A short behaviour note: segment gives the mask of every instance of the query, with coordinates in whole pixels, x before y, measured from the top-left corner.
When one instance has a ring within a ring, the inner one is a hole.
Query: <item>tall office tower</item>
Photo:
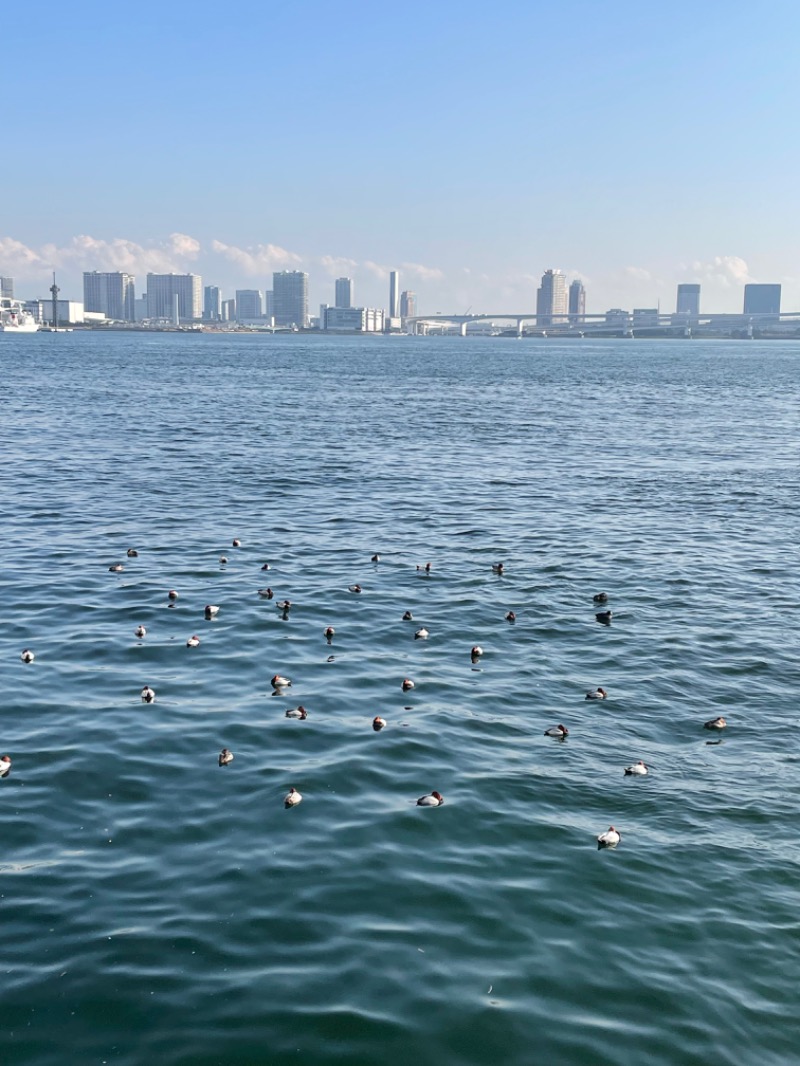
[[[204,287],[203,320],[215,322],[222,320],[222,310],[221,291],[219,287],[210,285]]]
[[[585,289],[581,281],[576,279],[569,285],[568,301],[569,323],[576,324],[582,323],[585,316],[585,310],[586,298]]]
[[[266,290],[264,294],[264,315],[267,320],[271,320],[274,316],[274,295],[272,290]]]
[[[340,308],[351,308],[353,305],[352,301],[353,297],[353,284],[350,278],[343,277],[336,279],[335,285],[335,307]]]
[[[222,302],[222,321],[236,321],[236,300],[232,298]]]
[[[201,296],[202,292],[202,277],[194,274],[156,274],[148,273],[147,279],[148,319],[166,319],[171,321],[174,315],[174,296],[178,296],[179,315],[181,320],[196,320],[201,318],[202,306]]]
[[[14,298],[14,279],[11,277],[0,277],[0,297],[12,299]]]
[[[239,321],[251,320],[263,317],[263,296],[261,290],[236,290],[235,296],[236,300],[237,317]]]
[[[408,318],[412,318],[416,316],[416,293],[409,291],[403,291],[400,297],[400,317],[402,321]]]
[[[300,271],[283,271],[273,273],[273,309],[276,326],[295,326],[299,328],[306,328],[308,323],[308,274]]]
[[[781,293],[781,284],[746,284],[744,290],[744,315],[769,315],[776,316],[776,321],[780,313]]]
[[[544,327],[564,323],[568,312],[566,278],[562,271],[549,269],[543,274],[540,287],[537,291],[537,299],[536,310],[538,327]]]
[[[701,288],[700,284],[687,284],[678,284],[677,291],[676,313],[688,315],[691,318],[696,319],[699,315],[700,290]]]
[[[389,305],[389,317],[396,319],[400,317],[399,300],[399,271],[391,271],[390,276]]]
[[[123,272],[103,272],[93,271],[83,273],[84,311],[104,313],[109,320],[135,322],[135,277]]]

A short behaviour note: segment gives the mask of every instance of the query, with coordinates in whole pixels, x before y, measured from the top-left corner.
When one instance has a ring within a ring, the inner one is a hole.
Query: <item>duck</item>
[[[156,695],[154,690],[149,685],[145,685],[141,691],[141,700],[146,703],[151,703],[155,701]]]
[[[288,794],[284,798],[284,805],[286,809],[290,808],[299,804],[303,798],[301,794],[293,787],[291,787]]]
[[[168,593],[168,598],[173,601],[177,600],[179,597],[179,593],[175,590],[170,590]]]
[[[324,635],[329,644],[332,640],[332,639],[335,634],[335,629],[331,626],[327,626],[324,631]]]
[[[277,607],[284,612],[288,612],[292,606],[292,602],[288,599],[284,599],[276,604]]]
[[[232,547],[236,548],[240,548],[242,543],[240,539],[238,538],[233,538],[232,543]]]
[[[292,719],[304,720],[308,717],[308,713],[304,707],[301,704],[300,706],[286,710],[285,717]]]
[[[219,563],[223,565],[228,563],[228,559],[225,555],[221,555],[219,559]]]
[[[420,797],[416,802],[416,806],[431,806],[433,807],[442,805],[444,802],[443,796],[437,791],[433,791],[432,793]]]
[[[139,555],[138,551],[134,548],[129,548],[126,553],[128,558],[135,558]]]
[[[290,687],[292,684],[291,680],[283,676],[275,674],[271,680],[271,685],[276,689],[287,687]]]
[[[200,638],[196,635],[192,635],[186,642],[186,646],[193,648],[199,646],[200,642]]]
[[[727,720],[722,716],[717,717],[704,723],[704,728],[711,730],[721,730],[727,727]]]
[[[122,563],[117,563],[108,567],[109,572],[120,572],[124,571],[124,567]]]
[[[621,835],[612,824],[606,832],[602,833],[597,836],[598,849],[616,847],[621,840]]]
[[[375,716],[372,722],[372,726],[374,731],[379,731],[385,728],[387,724],[386,720],[379,716]]]
[[[424,640],[428,638],[429,632],[425,627],[421,627],[420,629],[416,631],[414,635],[414,639]]]
[[[220,767],[228,765],[233,761],[234,757],[233,753],[228,748],[223,748],[219,754],[218,763]]]
[[[263,571],[267,571],[271,569],[269,562],[265,562],[261,567],[262,572]]]
[[[376,563],[380,562],[381,558],[379,554],[376,553],[371,556],[371,562]]]
[[[272,589],[270,587],[266,587],[258,590],[258,595],[264,598],[272,599],[274,594]]]
[[[415,685],[413,681],[407,678],[403,680],[401,687],[404,692],[415,688]]]
[[[430,573],[433,565],[429,562],[424,565],[417,565],[416,568],[417,572],[421,572]]]
[[[353,585],[349,586],[349,592],[358,594],[362,592],[362,588],[358,583]]]
[[[587,692],[585,696],[585,700],[602,700],[607,698],[607,692],[603,687],[598,687],[596,690]]]
[[[32,663],[35,658],[35,654],[28,649],[24,649],[21,654],[20,659],[25,663]]]
[[[492,572],[496,574],[500,575],[504,574],[504,563],[501,562],[492,564]]]
[[[207,620],[214,618],[219,612],[220,608],[216,605],[206,605],[204,608],[204,615]]]
[[[649,767],[643,761],[639,760],[638,762],[624,769],[624,775],[629,776],[643,776],[649,774]]]
[[[402,620],[407,621],[413,620],[413,615],[410,610],[406,610],[402,616]]]
[[[601,612],[597,612],[595,615],[597,621],[602,624],[606,625],[610,625],[612,617],[612,611],[610,610]]]
[[[480,658],[484,654],[483,649],[480,645],[476,645],[472,647],[470,655],[473,660]]]
[[[516,620],[516,615],[514,611],[508,611],[505,616],[506,621],[513,624]]]
[[[546,736],[554,737],[562,739],[568,736],[569,731],[563,724],[558,724],[558,725],[550,727],[543,733]]]
[[[147,632],[145,625],[140,625],[136,627],[134,632],[136,637],[140,639],[144,638]]]
[[[597,604],[605,604],[608,600],[608,595],[604,592],[593,595],[593,602]]]
[[[0,777],[5,777],[9,772],[11,768],[11,759],[9,755],[4,755],[0,757]]]

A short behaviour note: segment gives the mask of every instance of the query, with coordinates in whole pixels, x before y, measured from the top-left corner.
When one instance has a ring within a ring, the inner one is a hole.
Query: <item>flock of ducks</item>
[[[596,837],[598,849],[614,848],[621,842],[621,835],[613,825]],[[418,807],[437,807],[444,805],[444,798],[440,792],[435,790],[415,800]],[[278,673],[270,679],[274,694],[280,694],[292,686],[291,679]],[[641,777],[649,774],[650,768],[643,760],[624,768],[624,776]],[[563,723],[548,727],[544,732],[545,736],[563,741],[569,736],[569,730]],[[304,798],[293,785],[282,801],[286,810],[299,805]],[[303,721],[309,716],[303,704],[286,710],[284,717]],[[726,718],[719,716],[704,723],[704,729],[719,732],[727,727]],[[608,692],[602,686],[586,692],[585,701],[607,700]],[[223,767],[231,766],[235,756],[227,747],[223,747],[218,756],[218,766]],[[151,704],[156,700],[156,692],[148,683],[140,690],[142,703]],[[612,610],[596,610],[595,617],[599,624],[610,626],[612,618]],[[8,754],[0,757],[0,778],[7,776],[11,769],[12,760]],[[209,604],[204,607],[204,618],[210,620],[216,618],[220,610],[219,605]],[[286,621],[292,606],[289,599],[283,599],[276,604]],[[377,714],[372,720],[372,727],[375,733],[385,729],[388,722]],[[24,664],[32,664],[35,660],[35,653],[26,647],[19,656]],[[473,663],[478,662],[484,653],[481,645],[473,645],[470,654]],[[430,634],[426,627],[422,626],[414,632],[414,640],[427,640]],[[606,592],[594,594],[593,601],[596,606],[605,605],[609,600]],[[327,643],[331,644],[336,631],[333,626],[328,626],[322,631]],[[202,642],[196,633],[186,640],[186,647],[195,648]],[[407,692],[415,688],[414,680],[405,677],[401,684],[402,691]],[[145,639],[147,628],[139,624],[133,631],[138,640]],[[257,590],[259,596],[272,600],[275,595],[270,587]],[[497,575],[505,574],[504,562],[492,563],[492,572]],[[431,574],[432,566],[430,562],[417,566],[416,570],[427,575]],[[167,593],[171,607],[180,595],[174,588]],[[108,567],[110,572],[117,573],[124,571],[123,563],[115,563]],[[348,591],[354,594],[362,594],[362,585],[348,585]],[[516,622],[516,614],[509,610],[504,617],[510,623]],[[406,610],[402,616],[403,621],[413,621],[412,611]],[[139,552],[131,547],[127,552],[128,558],[138,558]],[[241,540],[235,537],[231,543],[234,548],[241,548]],[[370,558],[373,563],[380,563],[380,556],[376,553]],[[261,571],[269,571],[270,563],[264,563]],[[227,563],[227,557],[223,554],[220,558],[221,565]]]

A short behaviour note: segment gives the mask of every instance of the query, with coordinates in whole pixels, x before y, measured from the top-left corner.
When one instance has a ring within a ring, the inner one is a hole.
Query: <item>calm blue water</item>
[[[2,338],[2,734],[14,767],[1,784],[0,912],[3,932],[0,1038],[5,1066],[86,1064],[373,1066],[782,1064],[797,1061],[800,883],[797,717],[799,488],[797,344],[232,337],[71,334]],[[594,837],[613,823],[623,835],[617,850],[597,851]],[[592,595],[608,591],[613,624],[598,625]],[[441,809],[417,809],[415,798],[436,788],[446,799]],[[624,778],[623,768],[641,758],[653,767],[647,778]],[[278,671],[294,680],[288,692],[273,696],[269,678]],[[542,735],[558,721],[570,728],[565,743]],[[702,726],[720,714],[730,723],[719,737]],[[291,785],[305,798],[293,811],[281,803]],[[303,703],[307,721],[286,720],[284,710]],[[599,684],[610,692],[602,704],[583,700]],[[223,745],[236,755],[229,768],[216,765]],[[154,705],[139,700],[145,682],[157,690]],[[286,620],[274,604],[286,596],[294,603]],[[215,621],[203,620],[205,603],[221,606]]]

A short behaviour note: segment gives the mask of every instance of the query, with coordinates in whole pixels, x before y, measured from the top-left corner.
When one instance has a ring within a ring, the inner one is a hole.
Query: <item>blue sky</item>
[[[19,21],[20,42],[4,48],[0,79],[9,148],[0,174],[0,273],[15,275],[22,296],[43,295],[50,270],[56,269],[64,294],[80,299],[83,269],[129,269],[143,291],[146,270],[193,270],[231,295],[236,287],[269,287],[272,269],[307,269],[313,304],[332,299],[334,276],[353,275],[359,302],[385,306],[388,269],[401,269],[402,287],[416,290],[422,312],[530,310],[538,277],[549,266],[585,279],[588,310],[655,305],[673,309],[677,281],[701,281],[704,309],[740,310],[745,281],[782,282],[785,309],[800,310],[797,129],[800,5],[785,0],[759,5],[729,0],[519,2],[285,3],[144,2],[133,5],[43,2]]]

